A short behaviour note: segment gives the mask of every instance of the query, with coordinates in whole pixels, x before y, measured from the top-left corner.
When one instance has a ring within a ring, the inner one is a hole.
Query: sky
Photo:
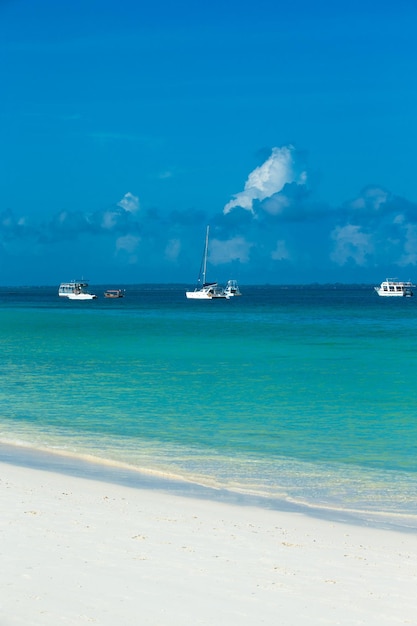
[[[213,0],[208,3],[165,0],[143,3],[136,0],[0,0],[0,285],[53,285],[83,276],[93,284],[183,283],[192,285],[197,281],[207,224],[211,226],[207,279],[222,282],[234,277],[241,284],[379,283],[387,277],[417,281],[417,179],[416,174],[417,112],[417,4],[410,0],[379,4],[369,0],[344,2]]]

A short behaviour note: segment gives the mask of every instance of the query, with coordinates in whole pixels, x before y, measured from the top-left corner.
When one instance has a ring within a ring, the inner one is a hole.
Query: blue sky
[[[196,282],[207,223],[211,228],[208,280],[236,278],[243,284],[333,282],[379,282],[386,276],[417,280],[417,186],[416,171],[417,51],[415,2],[401,0],[386,7],[367,0],[347,3],[265,0],[255,2],[215,0],[209,3],[157,1],[151,4],[128,0],[0,0],[0,131],[0,285],[51,285],[77,277],[88,277],[92,283]]]

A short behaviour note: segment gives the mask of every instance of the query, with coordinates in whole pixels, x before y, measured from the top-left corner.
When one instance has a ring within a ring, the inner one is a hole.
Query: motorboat
[[[409,281],[396,281],[395,279],[391,279],[387,278],[386,280],[382,282],[380,286],[374,288],[379,296],[388,297],[409,297],[413,296],[413,289],[415,285]]]
[[[58,294],[61,297],[65,297],[71,300],[89,300],[98,298],[96,295],[89,293],[88,288],[89,287],[88,283],[83,280],[79,281],[74,281],[65,283],[61,283],[59,287]]]
[[[241,296],[242,294],[239,288],[238,284],[236,280],[228,280],[228,281],[225,288],[224,287],[223,294],[224,292],[226,298],[228,298],[236,296]]]

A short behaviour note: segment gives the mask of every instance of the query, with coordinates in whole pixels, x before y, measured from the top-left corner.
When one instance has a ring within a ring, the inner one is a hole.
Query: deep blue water
[[[175,476],[201,484],[318,507],[353,511],[363,515],[387,514],[410,526],[417,527],[417,298],[379,298],[371,286],[241,286],[244,296],[230,300],[186,301],[184,286],[125,286],[126,298],[109,301],[101,297],[105,287],[91,287],[100,297],[95,301],[73,302],[58,298],[56,288],[0,288],[0,441],[92,457],[119,465],[125,464],[163,476]]]

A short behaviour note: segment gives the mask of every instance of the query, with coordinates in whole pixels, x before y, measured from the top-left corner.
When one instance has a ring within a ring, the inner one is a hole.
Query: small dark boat
[[[104,297],[107,298],[120,298],[124,297],[124,290],[120,289],[111,290],[110,288],[110,290],[106,290],[104,293]]]

